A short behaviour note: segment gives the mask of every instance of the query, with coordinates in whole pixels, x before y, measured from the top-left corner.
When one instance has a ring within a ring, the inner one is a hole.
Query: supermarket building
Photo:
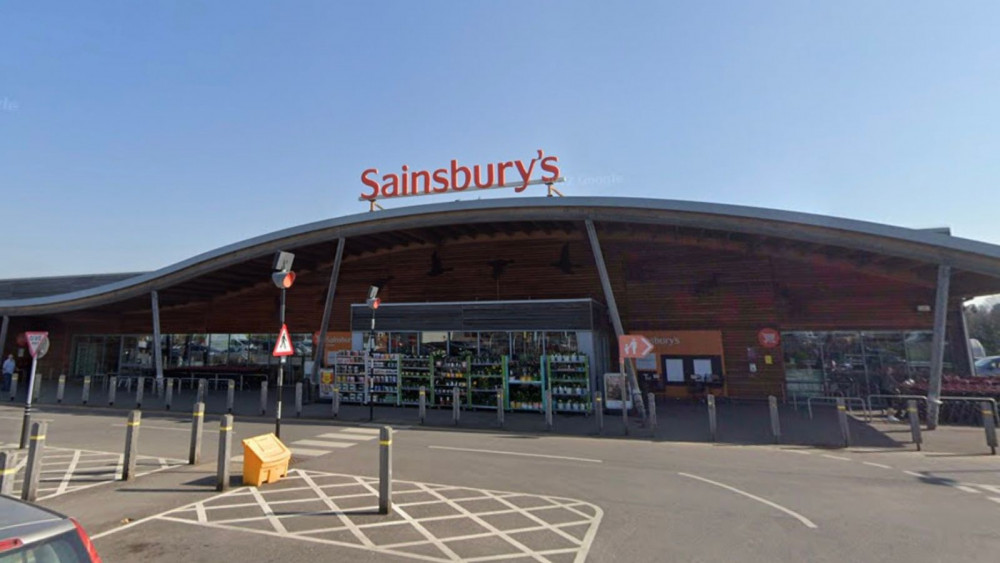
[[[276,250],[295,253],[296,284],[287,292],[287,322],[297,349],[290,362],[293,377],[309,376],[329,389],[361,371],[349,350],[361,350],[373,314],[364,304],[370,285],[379,286],[383,305],[375,312],[378,349],[399,359],[371,388],[385,390],[384,402],[411,403],[421,370],[435,373],[439,394],[461,383],[463,396],[504,386],[510,406],[534,408],[536,394],[528,385],[545,386],[565,395],[558,405],[566,411],[590,408],[577,395],[604,387],[603,373],[618,370],[616,333],[646,334],[656,348],[635,364],[642,389],[675,398],[709,393],[739,397],[828,393],[862,381],[872,390],[887,376],[918,378],[971,373],[971,358],[961,306],[964,299],[1000,292],[1000,246],[953,237],[944,230],[918,230],[818,215],[710,203],[614,197],[517,197],[412,206],[335,218],[267,234],[211,251],[153,272],[0,281],[3,354],[14,353],[23,374],[28,363],[23,331],[48,330],[53,347],[39,363],[40,374],[78,376],[106,374],[156,376],[198,372],[274,374],[279,293],[269,279]]]

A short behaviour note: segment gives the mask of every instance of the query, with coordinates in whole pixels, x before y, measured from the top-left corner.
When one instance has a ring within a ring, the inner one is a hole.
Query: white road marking
[[[478,449],[450,447],[444,446],[434,446],[432,445],[427,448],[432,449],[478,453],[488,453],[492,454],[529,457],[575,461],[594,463],[603,463],[603,460],[585,458],[562,456],[518,452]]]
[[[327,433],[316,436],[317,438],[330,439],[341,439],[361,441],[366,441],[378,439],[378,436],[365,434],[334,432],[336,433]]]
[[[890,466],[878,463],[864,461],[863,464],[867,465],[884,469],[894,469]]]
[[[923,478],[926,476],[923,474],[907,470],[904,470],[903,473],[919,478]]]
[[[819,528],[812,521],[798,513],[771,501],[722,483],[694,475],[681,472],[679,475],[711,484],[757,501],[783,512],[795,518],[807,527],[812,529]]]
[[[996,497],[988,497],[989,499],[990,500],[998,503],[999,505],[1000,503],[1000,498]]]
[[[812,452],[804,450],[794,449],[781,449],[781,451],[784,451],[790,453],[794,453],[804,455],[810,455],[813,453]]]
[[[299,446],[297,445],[325,448],[345,448],[355,446],[356,442],[339,442],[305,439],[303,440],[299,440],[291,443],[292,446]]]
[[[979,487],[991,493],[1000,495],[1000,486],[980,484],[976,484],[975,486]]]
[[[320,450],[304,448],[294,447],[290,448],[293,455],[309,457],[314,457],[324,455],[331,452],[327,450]]]
[[[843,461],[852,461],[851,458],[844,457],[840,456],[836,456],[827,454],[821,454],[823,458],[824,457],[829,459],[833,459]]]
[[[955,488],[964,492],[976,494],[979,494],[980,491],[972,487],[964,485],[951,485]]]
[[[59,486],[56,491],[57,495],[65,492],[73,476],[73,473],[80,458],[80,451],[75,452],[71,461]]]
[[[145,425],[141,425],[143,430],[156,430],[173,431],[191,433],[190,427],[186,428]],[[218,432],[218,428],[211,428],[209,425],[203,428],[203,432]],[[110,426],[114,427],[126,427],[126,424],[115,423]],[[190,426],[190,423],[185,423],[189,426]]]
[[[91,536],[95,541],[143,523],[157,520],[218,529],[253,533],[279,538],[365,550],[373,553],[441,563],[457,561],[497,561],[518,558],[551,561],[558,555],[572,555],[574,563],[584,563],[603,516],[601,508],[592,504],[573,499],[423,483],[397,481],[403,488],[393,496],[411,493],[435,498],[433,502],[455,514],[420,517],[409,514],[400,503],[393,503],[397,518],[374,522],[354,521],[352,514],[374,511],[377,495],[376,478],[292,469],[289,473],[288,480],[300,479],[309,486],[277,490],[249,488],[237,489],[135,521],[120,527]],[[525,533],[548,532],[563,537],[570,546],[551,549],[532,547],[520,541]],[[452,542],[495,539],[505,541],[504,535],[512,540],[483,545],[484,551],[473,557],[463,558],[451,548]],[[213,519],[213,509],[230,509],[258,505],[263,512],[254,517],[231,520]],[[406,526],[422,538],[400,542],[385,534],[367,535],[368,530],[380,530],[385,526]],[[274,512],[273,508],[283,504],[318,500],[325,502],[328,510],[284,511]],[[496,499],[509,507],[505,510],[478,511],[463,502],[467,498]],[[485,518],[495,514],[517,514],[534,521],[517,526],[505,526]],[[451,521],[473,525],[480,531],[454,536]],[[371,500],[371,507],[354,501],[350,509],[340,509],[337,500],[363,497]],[[352,527],[358,529],[351,539],[332,539],[318,536],[326,532],[353,532]],[[323,518],[329,523],[312,528],[307,520],[312,516],[337,517],[341,519]],[[290,490],[310,491],[301,498],[288,498]],[[435,546],[434,554],[411,550],[424,546]],[[346,487],[343,495],[331,494],[328,487]],[[560,508],[578,514],[580,518],[566,518]],[[582,539],[578,539],[579,525],[588,527]],[[321,486],[316,483],[321,480],[336,479],[331,485]],[[273,524],[267,529],[260,529],[255,525],[265,521]],[[514,501],[536,499],[529,503],[503,502],[508,498]],[[283,500],[266,501],[272,493]],[[366,490],[362,495],[353,491],[359,486]],[[199,507],[203,507],[207,521],[203,522]],[[448,525],[423,526],[431,521]],[[274,519],[282,526],[283,532],[274,526]]]
[[[381,430],[378,428],[361,428],[350,427],[341,429],[343,432],[347,432],[361,434],[369,434],[377,436],[379,435]]]

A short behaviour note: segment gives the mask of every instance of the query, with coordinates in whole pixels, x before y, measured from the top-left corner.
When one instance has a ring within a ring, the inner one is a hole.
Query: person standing
[[[16,366],[13,353],[9,355],[3,363],[2,368],[2,391],[9,391]]]

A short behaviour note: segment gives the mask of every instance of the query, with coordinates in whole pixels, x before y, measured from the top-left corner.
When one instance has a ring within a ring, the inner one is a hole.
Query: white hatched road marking
[[[821,454],[821,456],[825,458],[838,460],[843,461],[852,461],[851,458],[826,454]]]
[[[344,432],[362,434],[370,434],[378,436],[380,432],[380,429],[376,428],[349,427],[341,430]]]
[[[958,484],[954,484],[953,487],[964,492],[977,494],[981,492],[976,489],[969,486]]]
[[[454,451],[478,453],[488,453],[492,454],[553,459],[575,461],[594,463],[603,463],[602,460],[596,459],[562,456],[506,451],[479,449],[463,448],[443,446],[436,446],[432,445],[427,448],[432,449]]]
[[[988,497],[989,499],[990,500],[998,503],[999,505],[1000,503],[1000,498],[996,497]]]
[[[318,438],[339,440],[344,439],[348,440],[365,441],[375,440],[379,437],[375,435],[341,432],[336,432],[332,433],[327,433],[316,436]]]
[[[433,562],[470,561],[493,561],[522,558],[545,562],[571,557],[575,563],[582,563],[587,556],[603,516],[603,511],[595,505],[574,499],[394,480],[393,509],[395,517],[369,523],[355,522],[352,515],[373,510],[378,501],[377,478],[292,469],[285,481],[294,486],[261,490],[252,487],[231,490],[213,497],[132,522],[91,537],[95,540],[149,522],[158,520],[364,550]],[[321,500],[329,510],[281,511],[276,516],[272,506]],[[397,534],[367,534],[365,530],[378,530],[388,526],[406,526],[419,539],[400,542]],[[263,513],[254,517],[225,520],[212,515],[231,513],[227,509],[259,507]],[[456,542],[472,542],[478,539],[485,541],[476,547],[475,556],[464,557],[452,547]],[[313,529],[300,529],[307,520],[299,520],[291,527],[291,519],[312,516],[338,516],[323,526],[318,518]],[[517,535],[528,533],[550,538],[540,546],[528,547]],[[487,520],[492,515],[514,515],[530,519],[533,523],[497,520]],[[463,523],[477,530],[457,537],[447,533]],[[420,511],[429,516],[421,517],[412,507],[437,505],[438,509]],[[340,531],[351,535],[330,539],[321,534]],[[348,510],[340,508],[340,499],[351,499]],[[261,521],[271,525],[264,529],[259,528]],[[272,494],[281,500],[267,501]],[[301,493],[289,498],[292,491]],[[425,551],[432,546],[436,552]]]
[[[722,483],[694,475],[685,473],[679,473],[679,475],[705,482],[757,501],[781,511],[795,518],[808,528],[814,529],[818,527],[812,521],[798,513],[771,501]]]
[[[314,457],[324,455],[331,452],[328,450],[323,450],[303,448],[295,447],[290,448],[293,455],[309,457]]]
[[[357,442],[339,442],[306,439],[302,440],[298,440],[290,444],[294,446],[299,445],[323,448],[345,448],[354,446]]]
[[[67,448],[55,446],[46,446],[43,451],[38,501],[45,500],[68,493],[108,484],[120,479],[123,469],[123,455],[119,453]],[[153,466],[150,470],[136,472],[139,477],[187,463],[183,460],[139,455],[137,461],[140,468]],[[16,466],[15,488],[19,487],[23,481],[28,455],[21,455]]]

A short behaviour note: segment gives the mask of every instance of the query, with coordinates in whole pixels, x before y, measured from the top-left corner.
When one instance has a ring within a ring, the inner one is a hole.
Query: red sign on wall
[[[780,343],[780,334],[777,330],[770,328],[763,328],[758,333],[758,341],[761,346],[765,348],[776,348]]]

